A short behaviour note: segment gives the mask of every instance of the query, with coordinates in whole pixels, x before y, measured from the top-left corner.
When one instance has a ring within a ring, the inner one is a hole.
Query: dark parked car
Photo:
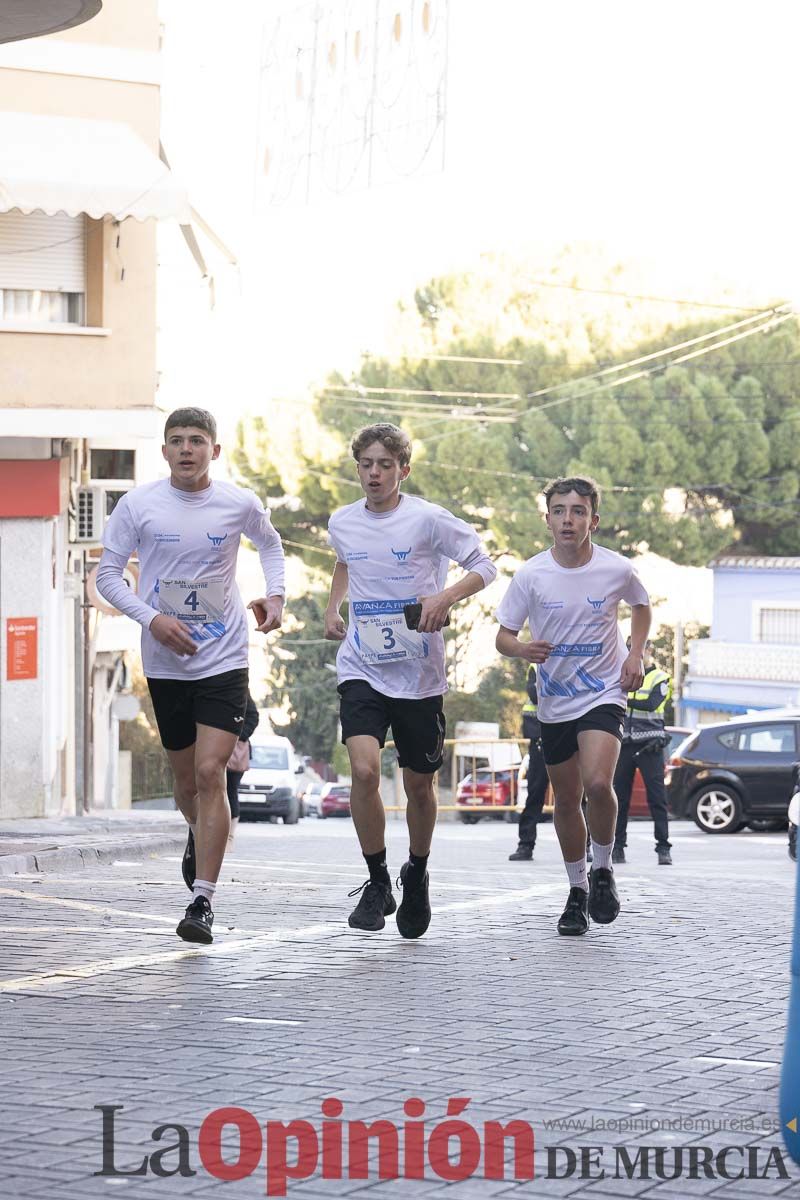
[[[800,756],[800,712],[775,711],[735,718],[727,722],[700,728],[682,743],[668,761],[665,777],[670,806],[675,817],[692,817],[700,829],[709,834],[734,833],[746,826],[763,831],[786,829],[789,802],[792,792],[793,766]]]
[[[629,813],[631,818],[640,817],[651,819],[651,815],[647,799],[645,785],[638,768],[634,775]],[[666,732],[670,738],[669,744],[664,748],[664,755],[665,763],[692,731],[691,729],[672,726],[666,726]]]

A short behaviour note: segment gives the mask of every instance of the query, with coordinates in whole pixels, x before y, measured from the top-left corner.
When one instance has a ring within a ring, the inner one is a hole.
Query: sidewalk
[[[37,819],[0,820],[0,877],[48,871],[69,871],[111,862],[119,858],[140,861],[151,856],[182,851],[186,840],[186,825],[180,814],[157,810],[132,812],[98,810],[85,816]]]

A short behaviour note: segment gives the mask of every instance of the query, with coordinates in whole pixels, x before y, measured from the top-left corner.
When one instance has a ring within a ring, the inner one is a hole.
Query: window
[[[94,449],[90,450],[91,460],[90,476],[94,480],[134,480],[135,451],[131,449]]]
[[[771,724],[763,727],[749,727],[740,731],[738,745],[740,751],[755,753],[795,753],[795,733],[793,724]]]
[[[717,735],[717,739],[721,744],[727,748],[731,748],[737,745],[739,735],[736,730],[731,730]]]
[[[762,606],[758,612],[757,633],[757,638],[759,642],[782,645],[800,645],[800,606],[788,605],[784,607],[774,606]]]
[[[83,216],[71,217],[61,213],[51,216],[41,213],[24,214],[16,211],[0,214],[0,321],[47,325],[51,323],[81,325],[85,324],[86,260],[85,220]]]
[[[251,749],[250,767],[259,769],[272,770],[288,770],[288,755],[285,749],[278,747],[270,747],[252,744]]]

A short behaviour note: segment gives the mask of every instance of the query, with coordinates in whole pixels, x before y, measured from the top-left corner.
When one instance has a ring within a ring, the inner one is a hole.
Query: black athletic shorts
[[[390,726],[397,751],[399,765],[421,774],[434,774],[443,763],[444,742],[446,729],[442,695],[419,699],[390,698],[375,690],[364,680],[346,680],[339,685],[342,742],[346,744],[348,737],[363,735],[374,736],[382,748],[385,744],[387,732]]]
[[[555,765],[566,761],[578,751],[578,734],[583,731],[598,730],[612,734],[621,742],[625,712],[619,705],[605,704],[593,708],[581,716],[572,720],[550,723],[541,721],[541,737],[544,760],[547,765]]]
[[[232,733],[239,733],[244,718],[248,693],[248,669],[242,668],[203,678],[182,680],[151,678],[147,679],[162,744],[165,749],[175,751],[186,749],[196,742],[196,725],[201,724]]]

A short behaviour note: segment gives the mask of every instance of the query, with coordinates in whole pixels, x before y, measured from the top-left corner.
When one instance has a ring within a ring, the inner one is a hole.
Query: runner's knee
[[[375,763],[368,761],[356,761],[351,763],[352,780],[364,789],[375,790],[379,789],[380,783],[380,769]]]

